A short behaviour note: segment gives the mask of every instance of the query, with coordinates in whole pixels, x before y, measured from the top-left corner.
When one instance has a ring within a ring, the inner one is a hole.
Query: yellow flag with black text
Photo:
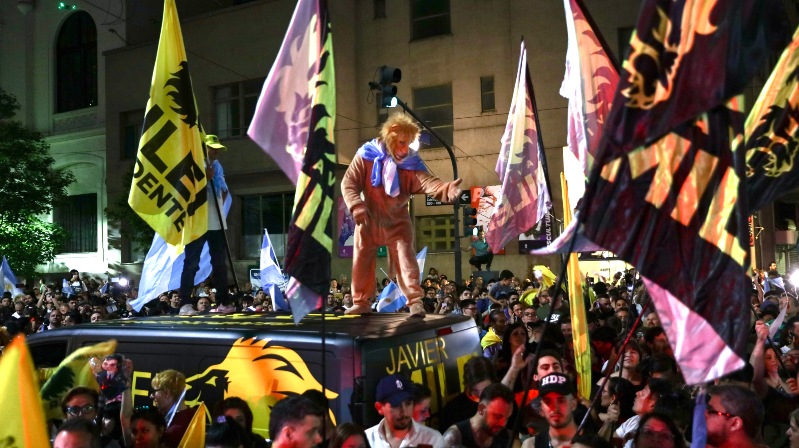
[[[174,0],[165,0],[161,33],[141,138],[128,203],[168,244],[178,247],[180,253],[184,246],[207,232],[207,207],[204,133],[200,124],[178,17]]]
[[[35,376],[31,356],[23,336],[18,336],[4,349],[0,364],[0,422],[0,446],[6,446],[20,448],[38,448],[50,446],[42,404],[38,394],[38,383]]]

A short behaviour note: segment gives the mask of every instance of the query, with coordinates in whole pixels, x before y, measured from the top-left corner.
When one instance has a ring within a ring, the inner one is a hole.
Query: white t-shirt
[[[412,429],[401,442],[400,447],[408,447],[417,446],[421,444],[436,446],[443,441],[442,435],[436,430],[412,421]],[[390,444],[386,438],[383,428],[385,423],[385,417],[375,426],[366,429],[367,440],[371,448],[390,448]]]
[[[640,416],[636,415],[627,420],[618,427],[615,432],[615,436],[620,438],[624,440],[629,434],[630,439],[625,441],[624,448],[632,448],[633,444],[632,436],[633,436],[639,425],[640,420]]]

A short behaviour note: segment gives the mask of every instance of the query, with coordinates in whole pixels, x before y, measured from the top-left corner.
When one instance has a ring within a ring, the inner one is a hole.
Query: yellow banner
[[[196,409],[195,413],[186,430],[177,448],[191,448],[205,446],[206,424],[206,419],[207,409],[204,403],[202,401]]]
[[[578,263],[578,255],[570,252],[567,271],[569,288],[570,308],[575,361],[575,369],[578,375],[578,395],[585,400],[590,400],[591,384],[591,360],[586,313],[584,303],[581,276]],[[568,226],[572,218],[572,210],[569,203],[567,182],[563,173],[561,173],[561,180],[564,216],[564,226]]]
[[[200,124],[178,17],[174,0],[166,0],[160,38],[147,109],[128,203],[168,244],[178,247],[181,253],[184,246],[206,232],[208,211],[206,189],[207,182],[205,165],[204,134]]]
[[[5,349],[0,360],[0,418],[0,443],[4,446],[23,448],[51,447],[46,427],[44,414],[38,392],[38,383],[35,376],[31,357],[23,336],[17,336]]]

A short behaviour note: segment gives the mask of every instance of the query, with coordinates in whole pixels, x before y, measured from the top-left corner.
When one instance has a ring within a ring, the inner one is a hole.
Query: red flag
[[[791,43],[784,51],[780,59],[762,90],[746,121],[747,175],[748,175],[747,198],[750,213],[754,213],[787,191],[793,190],[799,183],[799,163],[796,159],[799,140],[799,31],[797,28]]]
[[[614,102],[581,207],[579,217],[588,238],[636,266],[645,280],[687,384],[706,382],[743,366],[749,325],[749,297],[746,271],[748,252],[745,247],[744,154],[741,145],[744,119],[740,94],[771,51],[777,48],[787,35],[781,7],[777,0],[682,1],[648,0],[643,7],[619,83]]]
[[[540,133],[532,84],[527,67],[527,58],[525,45],[522,41],[516,82],[505,132],[501,140],[502,145],[497,163],[496,170],[502,185],[486,234],[486,239],[489,245],[495,252],[501,249],[510,240],[527,231],[543,218],[551,206],[551,197],[548,186],[544,148]]]
[[[609,112],[619,79],[618,70],[610,52],[605,48],[604,41],[598,31],[593,28],[591,19],[580,0],[564,0],[568,38],[565,75],[561,87],[560,94],[569,100],[568,113],[568,147],[583,167],[583,176],[588,176],[600,142],[602,127]],[[572,183],[570,189],[578,188],[583,191],[582,185],[578,186]],[[570,200],[573,206],[578,202],[571,195]]]

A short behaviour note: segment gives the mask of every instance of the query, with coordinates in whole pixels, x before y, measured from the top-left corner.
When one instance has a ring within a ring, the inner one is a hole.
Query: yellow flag
[[[582,281],[578,263],[578,257],[577,253],[570,253],[567,270],[569,289],[569,296],[571,300],[570,312],[572,323],[572,333],[575,361],[575,369],[578,375],[578,393],[581,398],[589,400],[591,389],[591,358],[586,314],[583,296]],[[561,180],[564,216],[564,226],[568,226],[572,218],[572,210],[569,203],[567,182],[563,173],[561,173]]]
[[[99,387],[89,361],[93,358],[102,358],[115,352],[117,344],[116,339],[90,346],[83,347],[74,351],[61,362],[57,368],[53,369],[51,374],[41,389],[41,396],[47,419],[59,419],[63,418],[60,406],[60,401],[67,391],[78,386],[88,387],[99,391]]]
[[[186,430],[177,448],[193,448],[206,446],[205,445],[206,413],[206,408],[205,404],[201,402],[198,406],[195,413]]]
[[[23,336],[17,336],[5,349],[0,360],[0,423],[0,442],[5,446],[21,448],[32,448],[49,447],[50,443],[41,402],[38,393],[38,383],[35,377],[33,365],[29,351]]]
[[[178,253],[183,252],[183,247],[206,232],[208,208],[206,190],[207,183],[204,150],[204,133],[200,124],[178,17],[174,0],[165,0],[164,12],[160,38],[147,108],[128,203],[168,244],[178,248]]]

